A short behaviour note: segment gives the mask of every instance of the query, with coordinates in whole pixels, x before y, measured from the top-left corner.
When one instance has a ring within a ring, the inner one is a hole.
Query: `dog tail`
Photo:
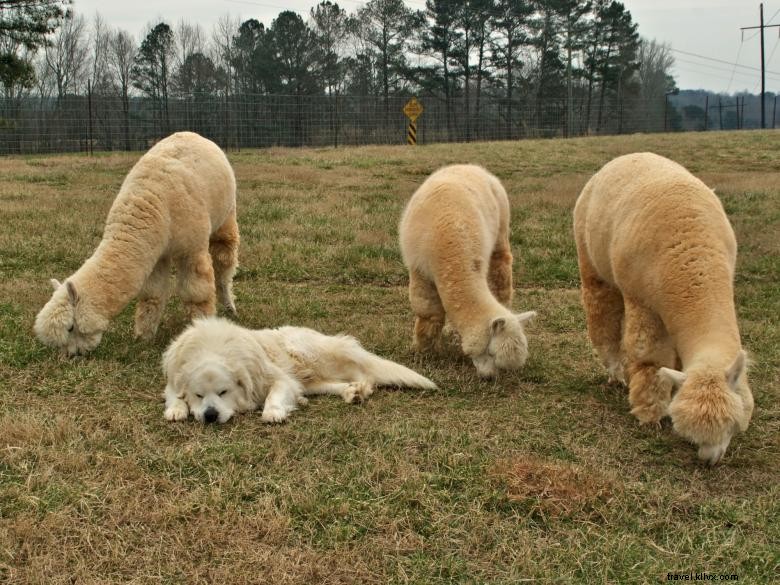
[[[365,350],[366,354],[361,362],[361,367],[377,386],[393,386],[424,389],[436,389],[437,385],[432,381],[418,373],[400,364],[380,357]]]

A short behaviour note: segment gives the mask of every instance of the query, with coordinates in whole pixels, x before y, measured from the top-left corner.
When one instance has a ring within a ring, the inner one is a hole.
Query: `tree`
[[[389,99],[391,87],[398,85],[407,69],[407,51],[411,38],[423,22],[421,14],[408,8],[402,0],[371,0],[357,11],[356,20],[359,26],[358,33],[367,45],[368,50],[364,54],[373,59],[377,70],[384,103],[385,126],[389,124]]]
[[[62,100],[67,94],[76,94],[85,86],[89,71],[89,64],[88,60],[89,50],[86,37],[86,23],[84,17],[80,15],[69,15],[64,19],[60,28],[55,32],[50,41],[44,48],[43,58],[45,65],[43,71],[45,75],[51,78],[56,89],[58,100]]]
[[[317,64],[317,43],[313,32],[297,13],[290,11],[282,11],[273,22],[269,30],[272,42],[274,62],[279,75],[281,90],[295,96],[296,114],[293,121],[294,127],[293,143],[297,145],[303,142],[303,121],[302,96],[316,93],[317,89],[315,71]]]
[[[173,36],[173,67],[174,73],[183,67],[186,62],[195,55],[205,56],[205,35],[203,29],[197,24],[193,25],[182,19],[177,23]],[[185,78],[191,72],[184,74]]]
[[[237,34],[232,39],[232,62],[235,78],[236,92],[244,94],[257,94],[272,93],[278,86],[278,80],[274,74],[273,49],[270,45],[270,35],[262,23],[253,18],[241,23]]]
[[[162,22],[153,27],[145,37],[135,58],[132,70],[133,85],[151,98],[155,106],[155,113],[162,131],[167,133],[169,124],[168,101],[171,62],[173,53],[174,37],[170,26]]]
[[[630,78],[637,67],[636,56],[638,45],[637,25],[633,23],[631,15],[622,3],[612,0],[596,0],[594,12],[595,18],[591,28],[590,47],[585,59],[588,70],[588,102],[587,119],[590,119],[592,92],[595,84],[600,82],[599,107],[596,128],[597,133],[601,128],[604,102],[608,91],[616,91],[620,99],[624,80]]]
[[[137,47],[131,35],[125,31],[117,29],[111,35],[107,59],[113,78],[115,91],[120,98],[122,106],[123,120],[124,149],[130,150],[129,125],[130,95],[130,89],[132,82],[133,65],[137,54]]]
[[[488,25],[491,13],[495,10],[494,0],[460,0],[455,19],[459,35],[452,56],[460,68],[463,79],[465,114],[465,129],[466,141],[471,139],[471,80],[475,78],[475,114],[478,119],[480,115],[481,97],[483,81],[488,77],[486,65],[486,50],[489,40],[490,30]],[[472,67],[471,58],[476,51],[476,64]]]
[[[438,61],[440,65],[428,69],[429,84],[434,88],[440,86],[444,97],[448,135],[452,137],[452,96],[454,92],[451,67],[454,57],[463,47],[458,45],[464,35],[455,28],[459,14],[463,8],[462,3],[448,0],[426,0],[426,15],[429,20],[429,27],[421,33],[421,49]],[[464,56],[461,62],[468,59]]]
[[[550,10],[554,16],[554,25],[559,31],[558,35],[562,37],[561,43],[566,55],[565,67],[567,112],[566,121],[566,132],[569,137],[574,131],[574,78],[582,73],[574,71],[573,64],[573,54],[583,50],[586,45],[587,34],[589,26],[588,17],[591,13],[593,3],[589,0],[539,0],[541,6]]]
[[[70,0],[0,0],[0,40],[9,39],[15,44],[22,45],[32,51],[45,44],[45,37],[57,29],[63,17],[67,15],[65,7],[70,4]]]
[[[319,53],[320,65],[320,74],[329,96],[338,95],[344,82],[342,52],[347,41],[352,27],[345,10],[341,9],[338,4],[324,0],[310,11],[312,28]]]
[[[99,13],[95,13],[92,23],[91,39],[92,52],[90,77],[92,81],[92,91],[99,95],[105,95],[109,94],[113,85],[112,73],[109,63],[109,54],[112,35],[110,30]]]
[[[513,122],[514,89],[517,83],[517,74],[521,69],[523,64],[520,58],[520,50],[528,43],[527,28],[527,22],[533,11],[533,5],[526,0],[498,0],[492,22],[494,29],[499,37],[493,41],[493,61],[496,67],[503,71],[505,87],[506,118],[509,138],[514,135]]]

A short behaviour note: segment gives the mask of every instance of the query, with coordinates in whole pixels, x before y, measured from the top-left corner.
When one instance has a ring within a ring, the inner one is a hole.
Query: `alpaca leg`
[[[232,288],[232,281],[238,264],[239,232],[234,211],[216,232],[210,237],[209,250],[213,265],[217,299],[233,315],[237,314]]]
[[[427,351],[439,347],[441,332],[444,325],[445,312],[436,288],[434,284],[417,271],[412,270],[410,274],[409,295],[413,312],[416,316],[414,329],[413,344],[416,351]]]
[[[508,241],[500,243],[492,253],[488,270],[488,284],[491,291],[495,298],[505,307],[510,308],[513,294],[512,271],[512,256]]]
[[[672,385],[670,381],[658,375],[658,368],[663,367],[674,367],[676,360],[676,353],[668,337],[668,333],[659,317],[647,308],[627,298],[625,304],[625,322],[623,340],[629,383],[629,401],[632,408],[631,412],[642,423],[659,423],[661,418],[666,417],[671,397]]]
[[[608,370],[610,382],[616,381],[625,383],[625,379],[621,343],[622,327],[624,314],[623,297],[619,290],[603,281],[596,273],[589,261],[584,254],[579,254],[579,262],[581,285],[582,301],[586,316],[588,335],[595,350],[601,361]]]
[[[159,260],[144,284],[139,294],[135,314],[135,335],[145,340],[153,338],[157,330],[163,312],[171,292],[171,265],[170,258],[164,257]]]
[[[178,264],[178,276],[179,294],[184,303],[190,319],[205,316],[213,316],[216,312],[216,295],[213,269],[210,254],[205,250],[192,256],[182,258]]]

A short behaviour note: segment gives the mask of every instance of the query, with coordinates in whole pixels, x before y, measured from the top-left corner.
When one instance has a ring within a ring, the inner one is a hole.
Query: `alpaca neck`
[[[458,285],[440,290],[442,301],[447,317],[452,323],[457,331],[464,337],[473,334],[481,334],[486,331],[492,320],[498,317],[511,317],[511,311],[497,301],[483,280],[479,280],[476,282],[462,283]]]
[[[117,315],[140,291],[144,282],[151,272],[155,258],[149,258],[149,250],[144,250],[128,240],[104,239],[96,251],[71,278],[80,297],[87,299],[92,307],[103,316],[109,319]]]
[[[706,323],[699,322],[692,326],[680,331],[677,337],[677,350],[684,370],[703,368],[721,368],[725,369],[731,365],[741,348],[740,336],[735,317],[731,317],[726,313],[718,313],[712,315]]]

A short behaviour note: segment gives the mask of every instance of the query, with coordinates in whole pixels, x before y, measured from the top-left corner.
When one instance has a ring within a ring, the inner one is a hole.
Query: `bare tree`
[[[640,84],[640,93],[642,98],[647,101],[656,100],[662,100],[665,93],[674,89],[675,83],[670,71],[675,63],[669,44],[659,43],[655,40],[641,39],[637,59],[640,64],[637,73]]]
[[[107,58],[112,74],[115,92],[120,98],[122,104],[124,148],[130,151],[129,126],[130,92],[132,83],[131,74],[137,51],[137,46],[131,35],[125,31],[118,29],[111,33],[111,38]]]
[[[70,15],[63,20],[61,27],[52,36],[49,44],[44,47],[43,57],[45,65],[42,72],[52,77],[53,84],[56,88],[58,100],[64,98],[68,93],[75,94],[79,92],[85,84],[88,73],[88,59],[89,49],[86,39],[86,26],[85,19],[80,15]]]
[[[212,31],[211,42],[211,59],[224,77],[224,90],[227,96],[231,93],[231,88],[234,78],[235,49],[233,41],[233,37],[238,34],[240,26],[240,19],[232,17],[228,14],[221,16],[214,26]]]
[[[92,28],[90,38],[90,42],[92,49],[92,58],[90,76],[92,83],[92,92],[100,95],[109,95],[112,85],[112,72],[109,66],[109,51],[111,43],[111,32],[105,21],[100,14],[96,12],[92,22]]]
[[[206,50],[206,36],[202,27],[198,24],[191,24],[182,19],[177,24],[174,30],[174,66],[175,70],[174,75],[180,70],[185,63],[196,54],[204,54]]]

